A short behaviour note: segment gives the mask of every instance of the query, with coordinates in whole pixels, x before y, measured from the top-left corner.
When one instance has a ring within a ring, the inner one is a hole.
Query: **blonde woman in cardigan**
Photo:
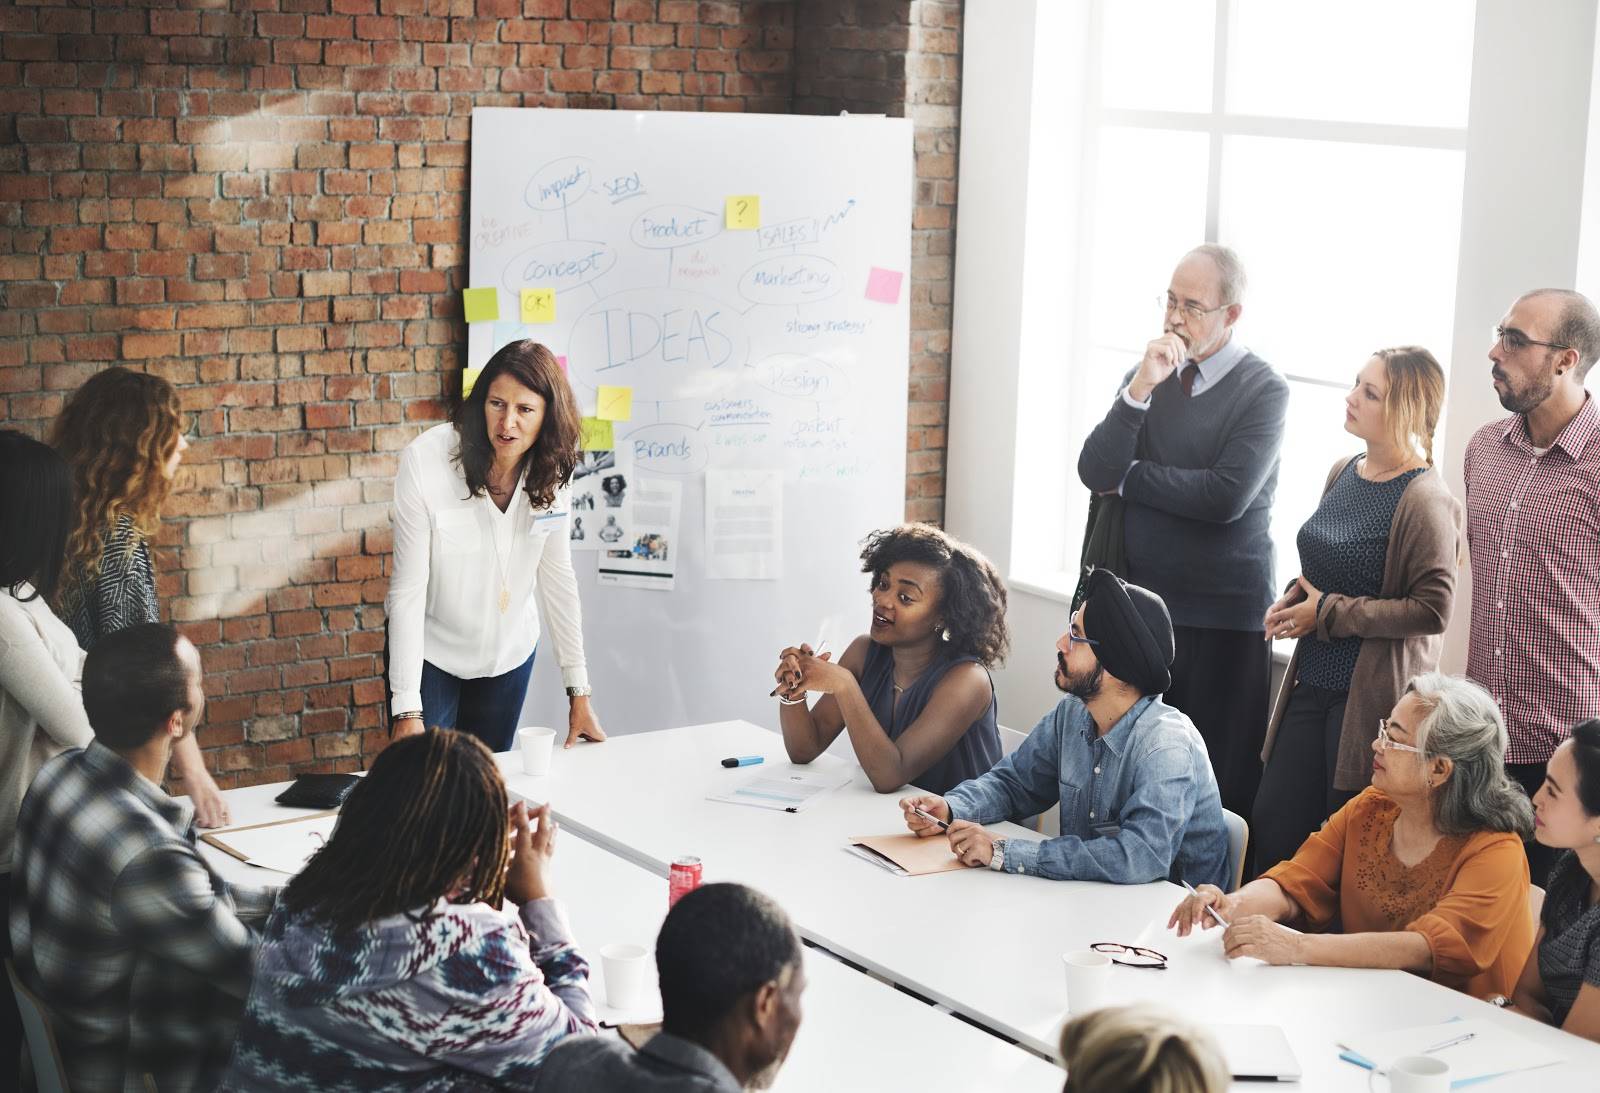
[[[1319,507],[1297,535],[1302,572],[1264,618],[1267,639],[1299,639],[1270,717],[1262,758],[1266,766],[1251,815],[1253,860],[1257,873],[1292,856],[1304,840],[1371,780],[1371,741],[1411,677],[1435,668],[1454,600],[1460,545],[1461,509],[1432,465],[1432,441],[1446,389],[1442,370],[1429,351],[1415,346],[1381,350],[1364,365],[1346,399],[1345,430],[1366,443],[1365,453],[1335,462]]]

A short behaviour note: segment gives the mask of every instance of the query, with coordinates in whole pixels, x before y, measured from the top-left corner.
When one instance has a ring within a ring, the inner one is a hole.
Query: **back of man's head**
[[[180,647],[181,637],[173,627],[155,622],[126,628],[103,637],[90,649],[84,665],[82,685],[86,714],[98,740],[117,752],[130,752],[143,746],[169,722],[174,711],[191,711],[189,670]]]
[[[705,1044],[742,1003],[766,983],[784,979],[784,970],[797,967],[801,958],[801,945],[787,914],[773,900],[750,888],[735,884],[707,884],[683,896],[670,910],[658,936],[656,950],[665,1032]]]

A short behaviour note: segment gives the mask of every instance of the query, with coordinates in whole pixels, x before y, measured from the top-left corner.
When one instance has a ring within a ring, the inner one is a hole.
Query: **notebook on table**
[[[1207,1028],[1219,1042],[1233,1079],[1299,1081],[1302,1072],[1297,1059],[1282,1029],[1274,1025],[1212,1025]]]

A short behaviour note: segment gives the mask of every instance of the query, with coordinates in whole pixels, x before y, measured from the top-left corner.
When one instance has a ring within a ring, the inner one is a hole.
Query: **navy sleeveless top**
[[[860,683],[863,694],[877,719],[891,739],[897,739],[921,715],[939,682],[950,669],[978,659],[972,656],[938,658],[908,687],[897,705],[894,692],[893,655],[889,648],[874,641],[869,643]],[[942,795],[961,782],[987,772],[1002,757],[997,725],[997,707],[991,679],[991,701],[986,711],[956,741],[951,750],[925,770],[909,779],[911,783],[931,793]]]

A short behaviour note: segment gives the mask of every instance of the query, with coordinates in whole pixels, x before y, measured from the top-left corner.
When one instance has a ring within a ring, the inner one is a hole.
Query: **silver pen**
[[[1213,908],[1211,904],[1208,903],[1203,905],[1207,913],[1220,925],[1225,928],[1230,928],[1230,924]],[[1199,895],[1196,889],[1185,879],[1182,882],[1187,890],[1193,895]]]
[[[1471,1040],[1476,1036],[1476,1032],[1469,1032],[1444,1041],[1427,1048],[1423,1049],[1423,1054],[1433,1053]]]

